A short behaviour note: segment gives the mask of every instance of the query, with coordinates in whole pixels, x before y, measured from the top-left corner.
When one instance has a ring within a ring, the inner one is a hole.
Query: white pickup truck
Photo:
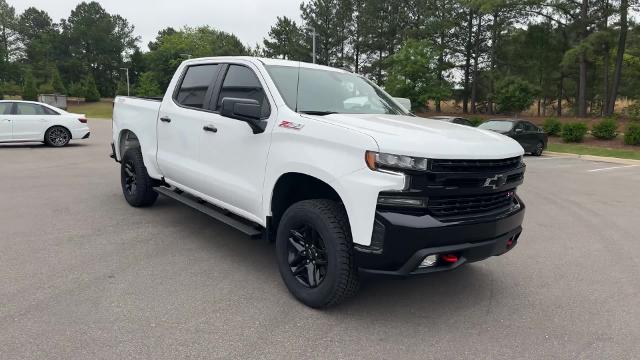
[[[188,60],[181,64],[162,99],[117,97],[114,104],[112,158],[121,163],[121,180],[124,196],[131,206],[151,206],[159,193],[182,202],[248,234],[275,241],[279,270],[289,291],[304,304],[318,308],[335,305],[357,291],[360,272],[398,276],[412,276],[453,269],[461,265],[505,253],[515,246],[522,230],[524,206],[515,191],[524,179],[523,149],[517,142],[500,134],[470,127],[416,117],[407,111],[402,101],[393,98],[362,76],[338,69],[299,62],[245,57],[221,57]]]

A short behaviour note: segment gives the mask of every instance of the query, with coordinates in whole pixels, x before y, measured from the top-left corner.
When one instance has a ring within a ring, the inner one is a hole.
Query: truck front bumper
[[[521,226],[525,211],[523,203],[518,198],[520,206],[517,210],[489,219],[464,220],[455,222],[442,222],[429,215],[418,216],[386,211],[377,211],[376,215],[371,247],[355,246],[356,261],[362,272],[384,275],[399,276],[413,276],[454,269],[466,263],[480,261],[492,256],[501,255],[515,247],[522,230]],[[436,255],[438,260],[434,265],[422,268],[421,264],[428,255]]]

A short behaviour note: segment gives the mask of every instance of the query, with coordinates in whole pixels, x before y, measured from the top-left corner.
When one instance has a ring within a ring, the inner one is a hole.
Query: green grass
[[[549,143],[547,150],[555,152],[572,153],[574,154],[599,156],[620,158],[629,159],[640,160],[640,146],[637,150],[617,149],[613,149],[577,144],[562,144],[554,143],[556,144]]]
[[[69,102],[67,111],[74,113],[85,114],[89,118],[97,118],[112,119],[112,102],[100,102],[90,103],[74,104],[71,102]]]

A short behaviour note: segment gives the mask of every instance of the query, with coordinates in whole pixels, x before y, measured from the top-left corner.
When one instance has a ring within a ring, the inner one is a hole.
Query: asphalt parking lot
[[[523,235],[516,249],[504,256],[425,278],[405,280],[367,278],[358,296],[339,307],[324,311],[310,310],[293,299],[279,278],[273,245],[248,238],[179,203],[161,197],[153,208],[137,209],[128,206],[121,195],[118,165],[109,159],[110,121],[92,120],[92,138],[58,150],[39,145],[0,145],[0,359],[250,358],[471,359],[640,359],[640,168],[561,157],[527,158],[527,177],[519,192],[527,206]]]

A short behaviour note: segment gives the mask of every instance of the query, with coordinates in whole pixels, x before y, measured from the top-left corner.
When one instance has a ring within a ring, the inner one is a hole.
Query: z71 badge
[[[288,121],[283,121],[277,126],[289,129],[299,130],[303,128],[304,126],[303,124],[295,123]]]

